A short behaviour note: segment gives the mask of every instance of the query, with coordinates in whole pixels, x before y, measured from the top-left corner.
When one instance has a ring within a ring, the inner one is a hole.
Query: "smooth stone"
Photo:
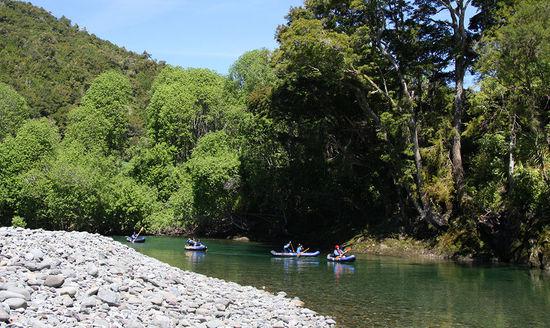
[[[32,271],[40,271],[42,270],[51,268],[51,264],[50,263],[46,261],[43,261],[39,263],[36,263],[28,262],[23,265],[29,270]]]
[[[69,307],[73,306],[74,301],[73,300],[68,294],[64,294],[62,298],[63,299],[62,303],[65,307]]]
[[[292,299],[291,304],[297,307],[303,307],[305,305],[303,301],[299,300],[293,300]]]
[[[25,299],[21,298],[9,298],[3,301],[4,304],[8,305],[10,309],[14,309],[25,308],[27,307],[27,302]]]
[[[91,287],[87,292],[86,290],[86,295],[88,296],[97,295],[97,294],[99,290],[100,289],[96,286]]]
[[[43,251],[35,248],[36,249],[31,249],[29,253],[33,256],[34,259],[43,259],[44,255]]]
[[[10,317],[9,313],[4,310],[3,307],[0,307],[0,322],[8,322],[10,318]]]
[[[118,294],[107,288],[102,287],[101,289],[100,287],[97,296],[100,300],[109,305],[116,306],[118,306],[120,302]]]
[[[159,315],[155,317],[152,323],[155,325],[156,325],[161,328],[170,328],[172,327],[172,323],[169,317]]]
[[[163,297],[159,295],[158,295],[154,296],[154,297],[150,299],[151,303],[155,304],[156,305],[161,305],[163,301]]]
[[[7,287],[7,291],[23,295],[23,298],[28,301],[29,300],[31,299],[31,295],[29,291],[27,289],[19,287],[12,286],[8,286],[10,287]]]
[[[126,320],[125,324],[124,325],[125,328],[145,328],[145,326],[135,320]]]
[[[98,269],[94,264],[89,264],[87,267],[87,273],[92,276],[97,278],[99,270]]]
[[[19,293],[14,292],[5,290],[4,291],[0,291],[0,302],[2,302],[7,299],[12,298],[18,298],[25,299],[25,296]]]
[[[93,307],[97,305],[97,300],[96,298],[92,296],[93,297],[88,297],[84,299],[81,303],[81,306],[84,308]]]
[[[77,292],[77,288],[72,286],[67,286],[69,287],[64,287],[59,289],[59,291],[58,291],[60,295],[67,295],[71,297],[73,297]]]
[[[93,327],[108,328],[112,327],[111,326],[109,322],[103,319],[96,319],[95,321],[94,319]]]
[[[44,283],[45,286],[57,288],[64,284],[65,278],[61,275],[48,275],[45,280]]]
[[[285,328],[285,326],[284,322],[280,321],[278,321],[272,325],[272,328]]]

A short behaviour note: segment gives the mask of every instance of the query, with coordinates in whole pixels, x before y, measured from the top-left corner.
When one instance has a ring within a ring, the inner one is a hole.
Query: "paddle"
[[[336,257],[336,260],[338,260],[342,257],[348,252],[351,251],[351,247],[347,247],[344,251],[343,253]]]
[[[292,243],[293,242],[290,242],[290,246],[293,254],[294,253],[295,253]]]
[[[300,255],[308,251],[310,249],[308,248],[306,249],[305,250],[298,253],[297,256],[298,257],[302,256]]]
[[[139,236],[141,232],[142,232],[144,228],[142,227],[139,231],[137,235],[133,238],[132,237],[132,241],[130,242],[134,243],[135,241]]]

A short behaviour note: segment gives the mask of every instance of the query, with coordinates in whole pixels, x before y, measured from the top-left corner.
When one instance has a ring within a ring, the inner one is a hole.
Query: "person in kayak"
[[[138,234],[134,231],[132,235],[131,236],[131,240],[134,241],[138,236]]]
[[[341,250],[339,245],[336,245],[334,250],[333,252],[333,256],[336,257],[340,257],[344,255],[344,252]]]
[[[293,241],[289,241],[286,245],[283,246],[283,253],[289,253],[293,252],[291,248],[292,242]]]
[[[298,244],[298,247],[296,249],[296,253],[300,253],[302,252],[304,248],[303,248],[302,244]]]

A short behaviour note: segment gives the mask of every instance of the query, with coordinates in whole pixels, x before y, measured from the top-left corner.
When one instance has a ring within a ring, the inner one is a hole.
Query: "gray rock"
[[[142,324],[136,319],[132,320],[126,320],[124,324],[124,327],[127,328],[144,328],[146,327]]]
[[[110,328],[111,326],[109,322],[103,319],[99,318],[94,320],[93,327],[104,328]]]
[[[7,289],[7,291],[15,293],[22,295],[25,300],[29,301],[31,298],[31,294],[27,289],[19,287],[13,286],[8,286]]]
[[[96,297],[95,297],[91,296],[93,297],[88,297],[83,300],[82,299],[81,305],[83,308],[87,308],[96,306],[97,305],[97,301]]]
[[[120,302],[118,294],[107,288],[102,287],[101,289],[100,287],[97,295],[100,300],[109,305],[113,306],[117,306],[121,303]]]
[[[73,286],[67,286],[69,287],[64,287],[59,289],[58,291],[60,295],[67,295],[71,297],[73,297],[77,292],[77,288]]]
[[[98,269],[94,264],[89,264],[86,269],[88,274],[94,277],[97,277],[98,275],[99,270]]]
[[[40,271],[42,270],[51,268],[51,264],[50,263],[46,261],[43,261],[39,263],[27,262],[23,265],[30,271]]]
[[[280,321],[278,321],[272,325],[272,328],[285,328],[285,326],[284,322]]]
[[[0,322],[8,322],[10,318],[10,316],[8,312],[6,311],[1,307],[0,308]]]
[[[26,308],[27,306],[27,302],[25,299],[21,298],[9,298],[3,301],[4,304],[8,305],[9,308],[12,309]]]
[[[62,298],[63,299],[62,304],[66,307],[72,307],[74,302],[70,295],[65,294]]]
[[[155,304],[156,305],[161,305],[164,299],[162,295],[156,295],[154,296],[150,299],[151,303]]]
[[[169,317],[158,315],[153,319],[152,323],[157,326],[161,328],[170,328],[172,327],[172,323]]]
[[[99,290],[100,289],[96,286],[92,286],[89,290],[86,291],[86,295],[88,296],[97,295],[97,294]]]
[[[217,328],[223,326],[223,322],[220,320],[216,319],[216,320],[207,321],[206,324],[207,327],[210,328]]]
[[[1,291],[0,292],[0,302],[2,302],[7,299],[12,298],[18,298],[25,299],[25,296],[19,293],[14,292],[5,290]]]
[[[38,260],[39,260],[43,259],[44,255],[44,254],[41,249],[33,248],[35,249],[31,249],[29,253],[30,254],[33,256],[33,259]]]
[[[45,286],[57,288],[64,284],[65,279],[64,276],[60,275],[48,275],[45,280],[44,283]]]

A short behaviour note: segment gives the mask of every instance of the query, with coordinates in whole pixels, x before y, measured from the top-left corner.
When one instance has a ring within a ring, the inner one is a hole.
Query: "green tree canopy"
[[[7,84],[0,82],[0,141],[7,135],[13,135],[24,121],[34,116],[33,112],[27,104],[26,100]]]
[[[255,89],[262,88],[269,88],[276,84],[276,76],[273,68],[271,65],[272,52],[265,48],[263,49],[258,49],[246,52],[238,58],[236,62],[229,68],[229,78],[235,83],[236,87],[247,95],[251,94]]]
[[[128,142],[128,119],[131,103],[131,99],[132,88],[128,79],[119,73],[114,71],[108,71],[98,76],[94,81],[82,99],[82,105],[72,110],[69,114],[69,122],[67,127],[66,138],[69,140],[77,140],[89,148],[98,148],[105,151],[110,150],[122,150]]]
[[[155,142],[164,142],[177,147],[176,159],[181,160],[187,158],[191,152],[198,139],[209,132],[219,130],[224,127],[227,112],[234,110],[238,106],[235,100],[226,88],[226,78],[210,70],[204,69],[183,69],[171,67],[167,67],[159,75],[155,81],[153,88],[153,96],[147,109],[148,115],[147,123],[150,135]]]

